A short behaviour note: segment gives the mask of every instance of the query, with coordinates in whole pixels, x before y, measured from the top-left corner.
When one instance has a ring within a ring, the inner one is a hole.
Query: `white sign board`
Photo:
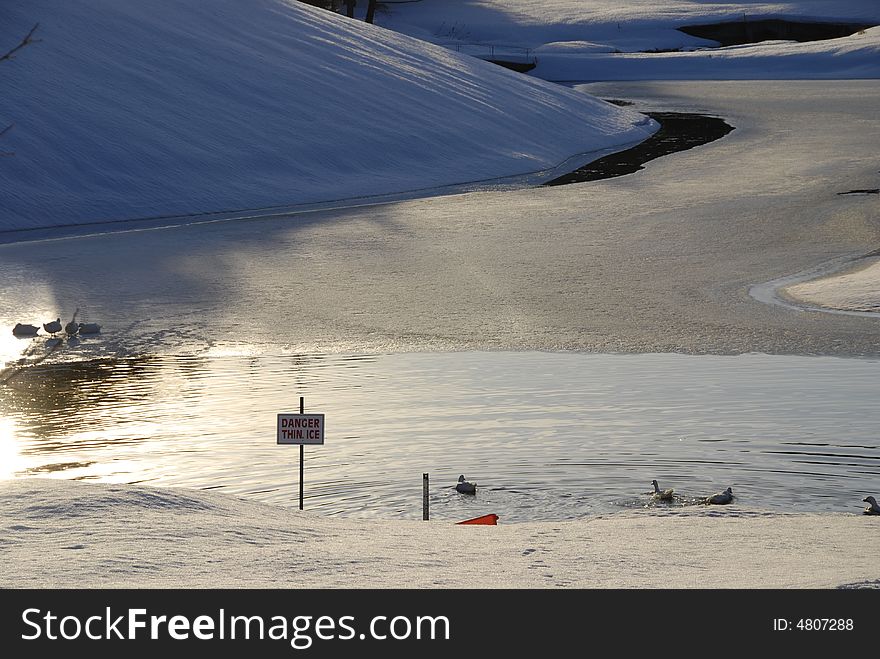
[[[308,445],[324,445],[325,414],[290,414],[278,413],[277,418],[277,444]]]

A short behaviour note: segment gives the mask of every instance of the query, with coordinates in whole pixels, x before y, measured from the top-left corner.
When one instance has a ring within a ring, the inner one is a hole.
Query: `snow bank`
[[[446,522],[399,521],[377,522],[324,518],[214,493],[43,479],[0,481],[0,587],[174,587],[498,588],[502,587],[747,588],[821,588],[841,586],[878,587],[880,567],[872,554],[880,518],[854,514],[775,514],[745,510],[733,505],[665,515],[630,513],[566,522],[459,526]]]
[[[0,230],[139,217],[292,204],[396,192],[531,172],[554,166],[573,154],[640,142],[656,128],[635,112],[613,107],[585,94],[539,81],[402,35],[289,0],[218,0],[208,3],[191,0],[92,0],[67,4],[45,0],[5,1],[0,51],[13,46],[37,21],[39,40],[0,65],[4,85],[0,101],[0,125],[16,124],[3,138],[3,149],[17,155],[0,160]]]
[[[532,48],[555,41],[600,41],[625,52],[643,48],[671,48],[713,43],[678,32],[677,27],[720,22],[767,19],[825,22],[880,22],[880,7],[872,0],[803,0],[775,2],[712,2],[700,0],[529,0],[422,0],[418,2],[389,5],[389,12],[378,14],[377,23],[439,43],[476,42],[515,45]]]
[[[678,52],[589,54],[554,51],[538,55],[534,75],[553,80],[603,80],[690,79],[723,80],[790,79],[855,79],[880,77],[880,28],[872,28],[848,37],[805,43],[779,41],[748,45]]]
[[[879,313],[880,309],[880,257],[860,259],[856,268],[785,287],[780,292],[786,297],[800,303],[804,303],[834,310]]]
[[[380,21],[392,28],[457,50],[468,44],[467,51],[487,58],[490,49],[508,48],[510,58],[531,57],[538,63],[532,74],[550,80],[753,79],[880,78],[880,32],[871,29],[848,38],[806,43],[776,42],[719,49],[716,42],[687,35],[676,28],[720,22],[775,19],[802,21],[880,24],[880,4],[866,0],[833,1],[829,0],[766,3],[740,2],[715,3],[690,0],[629,0],[622,2],[607,0],[585,3],[578,0],[524,0],[514,3],[503,0],[424,0],[418,3],[395,5]],[[517,54],[514,48],[529,49]],[[475,46],[483,44],[482,54]]]

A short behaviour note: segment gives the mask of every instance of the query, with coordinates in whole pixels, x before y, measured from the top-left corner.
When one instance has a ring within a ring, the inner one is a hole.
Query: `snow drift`
[[[98,484],[48,479],[0,480],[0,545],[5,559],[0,564],[0,587],[7,588],[429,588],[823,588],[838,587],[877,588],[880,572],[868,547],[876,540],[877,520],[858,514],[800,514],[770,513],[726,506],[724,511],[703,510],[655,515],[624,513],[567,522],[542,522],[488,526],[459,526],[449,522],[347,520],[310,514],[206,491]]]
[[[386,30],[290,0],[218,0],[208,3],[191,0],[92,0],[68,4],[46,0],[12,0],[3,4],[2,51],[12,47],[37,22],[39,40],[0,65],[4,90],[0,98],[0,125],[16,124],[3,138],[3,150],[16,153],[0,161],[0,230],[301,203],[404,191],[543,170],[575,154],[641,141],[657,127],[635,112]]]
[[[678,30],[679,27],[719,22],[737,22],[767,19],[780,19],[804,22],[843,22],[880,23],[880,6],[873,0],[801,0],[769,2],[754,1],[714,2],[709,0],[525,0],[422,0],[412,3],[388,4],[389,11],[378,14],[377,23],[437,43],[474,42],[535,48],[552,42],[590,41],[623,52],[711,45],[715,42],[690,36]]]
[[[529,73],[541,79],[570,81],[684,79],[855,79],[880,77],[880,29],[865,29],[849,36],[813,42],[771,41],[717,49],[718,42],[689,35],[678,28],[722,22],[738,23],[770,19],[809,23],[856,23],[867,26],[880,24],[880,4],[866,0],[801,0],[797,2],[708,2],[700,0],[597,0],[586,3],[579,0],[524,0],[514,3],[504,0],[424,0],[418,3],[393,5],[391,11],[380,16],[380,22],[393,29],[484,58],[490,53],[513,60],[531,60],[538,66]]]

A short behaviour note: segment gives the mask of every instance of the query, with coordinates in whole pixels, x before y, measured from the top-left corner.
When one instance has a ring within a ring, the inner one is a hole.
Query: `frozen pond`
[[[857,512],[866,493],[876,493],[880,476],[879,412],[874,394],[880,365],[876,360],[756,355],[714,356],[464,352],[458,353],[373,355],[176,357],[136,358],[36,367],[22,371],[0,390],[0,404],[6,412],[0,427],[0,477],[43,476],[216,489],[283,505],[298,505],[298,447],[275,445],[275,414],[298,411],[298,396],[305,396],[306,411],[326,414],[326,445],[306,447],[306,509],[326,515],[420,518],[422,472],[431,473],[433,518],[462,518],[495,511],[506,521],[568,519],[631,508],[655,507],[646,494],[653,478],[682,496],[671,505],[693,505],[696,498],[732,486],[739,505],[752,509]],[[459,495],[451,488],[461,472],[480,484],[476,498]]]
[[[245,346],[262,354],[377,354],[418,351],[541,350],[604,352],[772,353],[880,356],[877,319],[794,311],[754,300],[748,293],[752,286],[797,273],[837,258],[865,254],[880,244],[875,197],[836,193],[876,186],[880,145],[880,82],[848,81],[629,83],[588,85],[586,90],[601,97],[633,100],[636,109],[721,115],[737,128],[721,140],[650,161],[645,169],[626,176],[564,186],[493,190],[234,221],[114,233],[114,227],[88,227],[100,235],[0,245],[0,328],[70,316],[79,307],[81,320],[105,325],[101,347],[112,354],[199,354],[208,349]],[[16,358],[23,345],[0,331],[0,362]]]

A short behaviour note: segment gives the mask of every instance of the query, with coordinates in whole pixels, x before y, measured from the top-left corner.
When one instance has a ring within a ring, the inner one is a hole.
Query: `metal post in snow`
[[[300,487],[299,496],[299,509],[304,510],[304,445],[300,443],[300,466],[299,483]],[[304,414],[304,397],[300,396],[300,414]]]
[[[304,444],[324,445],[325,414],[304,414],[304,397],[300,396],[300,410],[298,414],[282,413],[277,413],[276,443],[280,445],[300,445],[299,509],[304,510]]]
[[[425,521],[429,520],[429,473],[423,473],[423,520]]]

